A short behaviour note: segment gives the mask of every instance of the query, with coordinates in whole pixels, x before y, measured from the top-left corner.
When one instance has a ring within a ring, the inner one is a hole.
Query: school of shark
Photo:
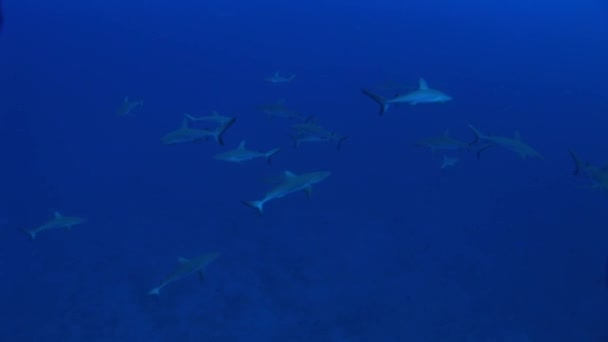
[[[522,159],[533,159],[542,160],[543,156],[535,149],[523,140],[517,130],[510,136],[490,135],[468,123],[471,136],[469,140],[454,138],[447,129],[443,133],[413,142],[415,146],[428,148],[432,154],[443,153],[438,167],[442,169],[451,168],[460,164],[460,153],[472,153],[480,160],[484,151],[498,149],[514,153]],[[315,116],[307,116],[287,105],[284,99],[273,103],[259,104],[253,108],[269,117],[290,122],[291,136],[294,149],[303,144],[329,144],[340,150],[349,137],[321,125]],[[167,145],[189,144],[209,141],[225,147],[224,134],[238,122],[237,118],[221,114],[217,111],[213,111],[208,115],[199,117],[184,112],[182,121],[159,138],[160,143]],[[243,205],[254,210],[260,216],[273,208],[265,208],[268,203],[295,193],[303,193],[310,198],[313,186],[321,186],[333,173],[329,170],[309,170],[300,174],[285,168],[276,178],[272,187],[258,199],[241,199]],[[384,97],[369,89],[361,89],[362,94],[366,96],[379,107],[377,114],[381,116],[397,110],[401,105],[445,105],[454,99],[444,91],[431,88],[424,78],[419,78],[417,87],[390,97]],[[168,275],[155,287],[148,291],[148,294],[158,296],[164,287],[192,274],[197,274],[202,281],[206,276],[208,266],[221,255],[216,251],[209,251],[191,259],[179,258],[177,268]],[[248,144],[243,136],[239,143],[234,143],[223,152],[218,153],[210,157],[221,162],[243,164],[259,159],[270,165],[274,156],[285,149],[277,145],[265,150],[256,149],[254,144]],[[587,177],[593,188],[608,191],[608,167],[597,166],[583,160],[574,151],[570,151],[570,156],[573,162],[574,175]],[[70,230],[74,227],[86,224],[87,218],[75,216],[66,216],[56,211],[50,219],[37,227],[22,230],[31,240],[38,239],[39,234],[61,230]],[[145,105],[142,99],[131,99],[126,95],[117,106],[115,115],[122,117],[133,117]],[[283,76],[278,71],[261,80],[280,86],[286,86],[294,82],[295,74]],[[608,287],[608,261],[605,269],[606,287]]]

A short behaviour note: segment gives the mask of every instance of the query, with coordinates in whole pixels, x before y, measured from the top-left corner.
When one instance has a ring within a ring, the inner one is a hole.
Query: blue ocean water
[[[596,166],[607,162],[608,5],[601,1],[356,1],[141,1],[7,0],[4,4],[5,25],[0,36],[0,139],[2,147],[0,226],[0,341],[574,341],[608,341],[608,291],[605,272],[608,253],[608,196],[583,177],[575,177],[569,149]],[[415,142],[447,131],[466,142],[474,139],[467,123],[491,134],[512,137],[516,131],[545,158],[527,159],[495,146],[482,153],[458,152],[458,164],[441,169],[442,153],[415,146]],[[349,136],[339,151],[331,144],[304,144],[296,149],[289,138],[293,120],[268,117],[255,106],[280,100],[331,130]],[[180,126],[184,113],[207,116],[214,110],[238,119],[226,133],[224,147],[211,142],[163,146],[159,138]],[[299,192],[268,203],[261,216],[240,201],[259,199],[286,169],[298,174],[328,169],[332,176],[315,186],[311,199]],[[416,89],[419,77],[453,97],[448,103],[397,106],[378,117],[378,105],[360,92],[361,88],[375,88],[385,96]],[[194,274],[166,286],[158,297],[146,294],[178,266],[178,257],[193,257],[214,251],[222,255],[208,267],[202,283]],[[213,155],[235,147],[243,139],[253,148],[282,147],[269,166],[260,159],[241,165],[214,160]],[[41,232],[33,242],[20,230],[36,228],[57,212],[85,217],[87,222],[72,229]],[[115,115],[125,96],[145,101],[132,117]],[[287,84],[272,84],[263,80],[277,71],[297,76]]]

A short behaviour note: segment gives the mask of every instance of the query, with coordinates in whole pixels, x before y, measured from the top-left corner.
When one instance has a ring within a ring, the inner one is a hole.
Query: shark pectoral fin
[[[309,200],[312,196],[312,187],[310,186],[306,186],[308,187],[304,188],[305,193],[306,193],[308,199],[309,197]]]
[[[186,258],[180,257],[179,259],[178,257],[178,261],[181,265],[182,264],[189,262],[190,260]]]
[[[263,208],[264,202],[260,200],[261,201],[242,201],[243,204],[252,208],[256,209],[259,214],[262,215],[263,213]]]
[[[61,218],[62,216],[62,214],[60,212],[56,211],[54,213],[54,217],[57,218]]]
[[[203,282],[205,281],[205,274],[203,270],[199,270],[197,273],[198,276],[200,281]]]
[[[31,240],[35,240],[37,233],[35,229],[29,230],[25,229],[21,229],[21,231],[28,235]]]

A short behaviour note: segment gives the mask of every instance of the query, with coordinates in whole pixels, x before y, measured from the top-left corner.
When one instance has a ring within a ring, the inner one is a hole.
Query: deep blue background
[[[608,5],[600,1],[335,1],[134,1],[6,1],[6,27],[0,38],[0,200],[0,341],[608,341],[608,296],[603,273],[608,250],[608,199],[605,193],[587,189],[588,181],[573,177],[569,148],[598,166],[608,161],[606,135],[608,108]],[[269,167],[260,160],[247,165],[225,164],[210,157],[223,149],[211,143],[164,147],[158,138],[180,125],[184,111],[201,116],[215,110],[239,119],[225,136],[228,149],[244,139],[254,148],[284,147]],[[456,138],[472,139],[467,122],[494,134],[511,136],[515,130],[544,156],[545,160],[522,160],[508,151],[490,150],[479,161],[466,153],[452,169],[440,170],[441,156],[412,145],[418,139],[441,134],[447,127]],[[289,122],[267,118],[253,107],[280,100],[306,114],[315,114],[325,126],[351,137],[339,152],[331,145],[305,145],[296,151],[289,145]],[[378,118],[376,105],[360,93],[359,88],[397,82],[412,89],[420,76],[455,98],[451,103],[397,108]],[[334,174],[315,188],[312,201],[299,193],[268,204],[262,218],[239,202],[259,198],[270,185],[264,181],[286,169],[297,173],[328,169]],[[205,284],[192,276],[165,288],[158,299],[145,294],[175,267],[178,257],[191,257],[215,249],[223,256],[210,266]],[[88,217],[88,223],[68,232],[48,232],[31,242],[18,229],[36,227],[55,211]],[[146,101],[135,118],[118,118],[114,113],[125,95]],[[276,70],[298,74],[292,84],[276,86],[262,81]]]

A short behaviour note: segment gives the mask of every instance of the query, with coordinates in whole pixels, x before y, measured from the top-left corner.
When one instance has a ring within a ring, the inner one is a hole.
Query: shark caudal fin
[[[337,149],[340,150],[341,150],[341,146],[343,142],[349,138],[349,136],[343,136],[339,138],[337,142]]]
[[[380,105],[379,115],[383,115],[390,107],[390,105],[385,98],[382,97],[373,93],[368,90],[364,89],[361,89],[362,93],[366,95],[376,102]]]
[[[275,148],[265,153],[265,158],[268,165],[269,163],[269,166],[272,162],[271,159],[276,153],[280,151],[280,148]]]
[[[263,209],[264,201],[258,200],[260,201],[242,201],[242,203],[248,206],[257,210],[260,215],[264,214],[263,213]]]
[[[468,124],[468,126],[474,134],[475,136],[475,140],[470,143],[470,145],[477,143],[478,141],[484,137],[484,135],[478,130],[473,126],[470,124]]]
[[[583,163],[578,157],[571,149],[569,152],[574,162],[575,166],[575,168],[573,172],[573,175],[577,176],[579,175],[581,171],[581,167],[583,166]]]
[[[232,118],[225,124],[216,130],[214,135],[216,142],[223,146],[224,144],[223,138],[223,134],[236,122],[236,118]]]

